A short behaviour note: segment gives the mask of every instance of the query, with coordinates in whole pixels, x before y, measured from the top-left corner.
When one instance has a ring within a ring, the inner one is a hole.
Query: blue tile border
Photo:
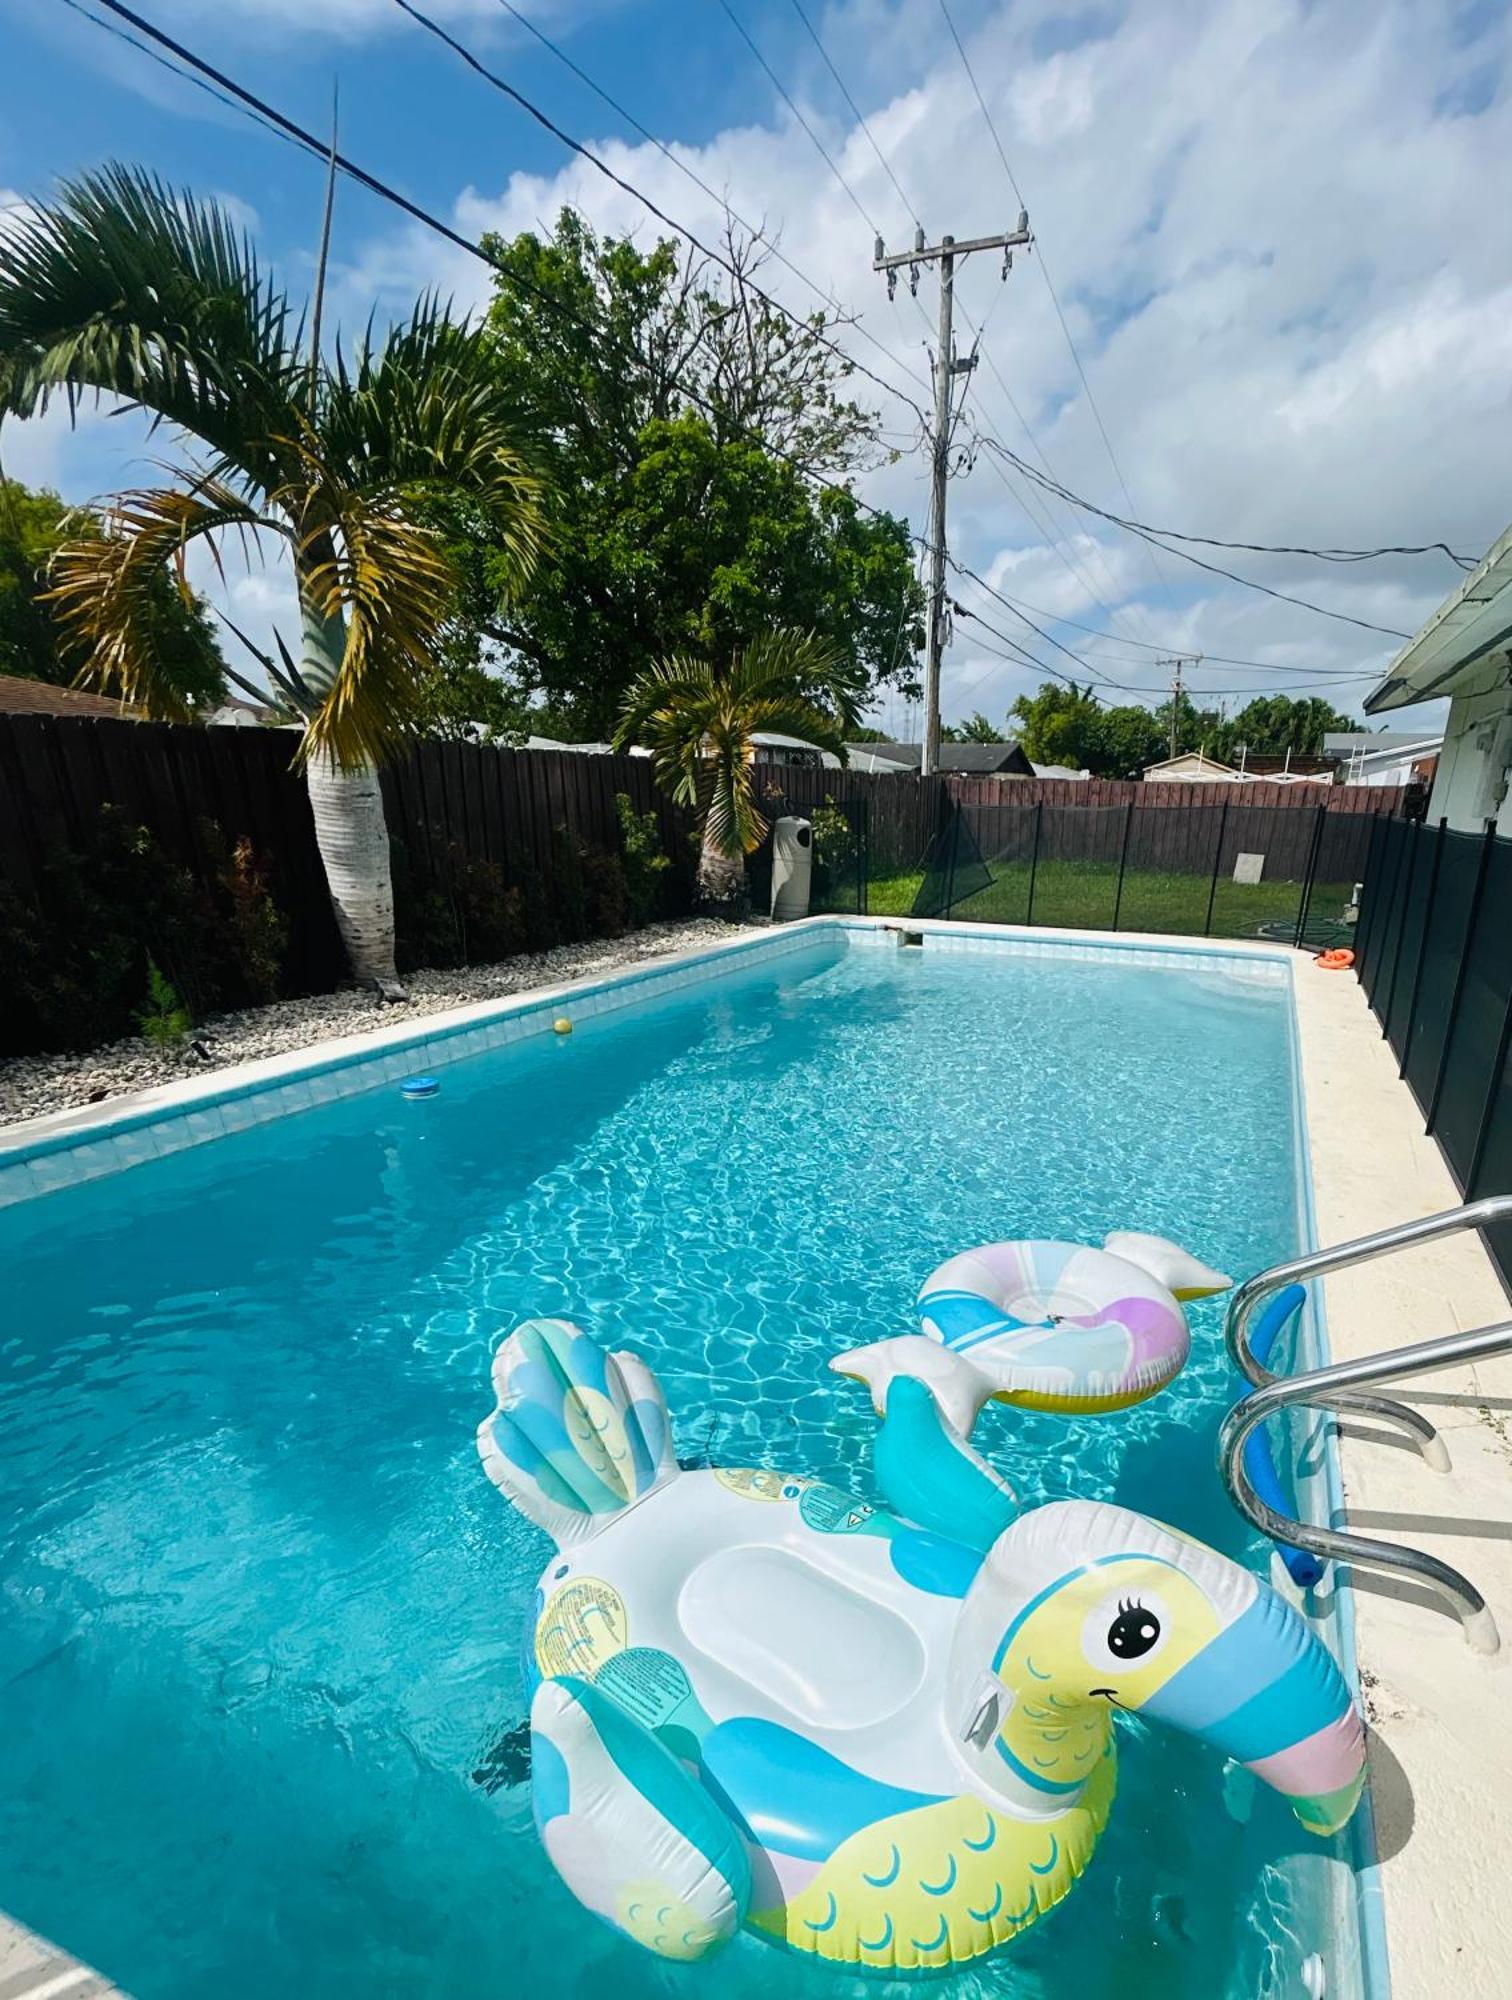
[[[1283,947],[1240,947],[1226,951],[1192,941],[1103,940],[1091,934],[877,918],[824,916],[569,983],[431,1016],[411,1024],[328,1040],[222,1072],[29,1122],[0,1140],[0,1207],[38,1197],[380,1085],[551,1031],[552,1021],[565,1011],[584,1021],[660,996],[722,978],[744,963],[776,961],[838,935],[850,946],[898,948],[899,933],[920,931],[930,952],[982,952],[1208,972],[1269,984],[1287,984],[1290,970]]]

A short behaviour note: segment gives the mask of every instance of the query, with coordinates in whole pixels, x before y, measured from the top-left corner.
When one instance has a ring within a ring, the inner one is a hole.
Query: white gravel
[[[386,1004],[371,993],[353,988],[209,1018],[192,1035],[208,1053],[203,1057],[189,1044],[163,1050],[138,1038],[126,1039],[93,1051],[16,1058],[0,1063],[0,1123],[11,1123],[250,1060],[298,1049],[321,1041],[596,974],[697,946],[729,940],[742,929],[719,920],[694,919],[653,925],[615,940],[596,940],[518,956],[489,966],[411,972],[404,977],[408,1000]]]

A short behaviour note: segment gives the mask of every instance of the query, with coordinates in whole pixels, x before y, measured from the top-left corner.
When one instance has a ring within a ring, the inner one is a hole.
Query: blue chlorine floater
[[[440,1089],[439,1079],[431,1076],[419,1076],[406,1079],[400,1085],[401,1094],[405,1099],[414,1100],[430,1098],[438,1094]]]
[[[1294,1502],[1284,1489],[1269,1437],[1263,1427],[1252,1433],[1244,1446],[1244,1467],[1251,1485],[1261,1501],[1276,1512],[1289,1515],[1295,1512]],[[1259,1365],[1266,1367],[1280,1333],[1306,1300],[1304,1286],[1294,1283],[1275,1294],[1258,1317],[1250,1348]],[[1324,1573],[1324,1563],[1313,1553],[1277,1542],[1278,1551],[1293,1581],[1302,1589],[1317,1585]]]

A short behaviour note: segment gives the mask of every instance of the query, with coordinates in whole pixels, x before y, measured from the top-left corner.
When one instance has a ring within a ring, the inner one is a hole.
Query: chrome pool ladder
[[[1251,1351],[1251,1329],[1261,1305],[1284,1287],[1305,1282],[1467,1229],[1512,1219],[1512,1195],[1485,1198],[1417,1221],[1402,1224],[1278,1265],[1249,1279],[1233,1294],[1224,1333],[1230,1357],[1253,1387],[1230,1411],[1220,1430],[1219,1461],[1226,1488],[1236,1507],[1272,1541],[1357,1567],[1405,1576],[1443,1597],[1455,1610],[1473,1649],[1490,1655],[1500,1644],[1496,1624],[1479,1590],[1457,1570],[1427,1552],[1290,1517],[1268,1504],[1256,1491],[1245,1462],[1245,1443],[1276,1412],[1301,1406],[1367,1414],[1400,1429],[1434,1470],[1449,1470],[1449,1454],[1435,1427],[1417,1411],[1373,1392],[1377,1385],[1512,1351],[1512,1320],[1285,1377],[1274,1374]]]

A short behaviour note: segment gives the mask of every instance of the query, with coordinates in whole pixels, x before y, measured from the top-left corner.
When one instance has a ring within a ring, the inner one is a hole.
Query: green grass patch
[[[1210,876],[1127,870],[1119,899],[1117,865],[1109,863],[1041,860],[1034,878],[1032,921],[1037,926],[1111,930],[1117,902],[1119,929],[1193,935],[1205,933],[1212,894],[1211,935],[1254,938],[1268,925],[1295,925],[1302,895],[1300,883],[1281,880],[1245,886],[1221,876],[1214,891]],[[984,864],[990,881],[971,895],[958,898],[949,913],[951,919],[1018,924],[1029,922],[1030,871],[1026,863]],[[868,909],[873,915],[910,915],[924,878],[920,870],[873,877],[868,884]],[[1339,917],[1350,897],[1352,883],[1316,883],[1309,916],[1309,936]]]

